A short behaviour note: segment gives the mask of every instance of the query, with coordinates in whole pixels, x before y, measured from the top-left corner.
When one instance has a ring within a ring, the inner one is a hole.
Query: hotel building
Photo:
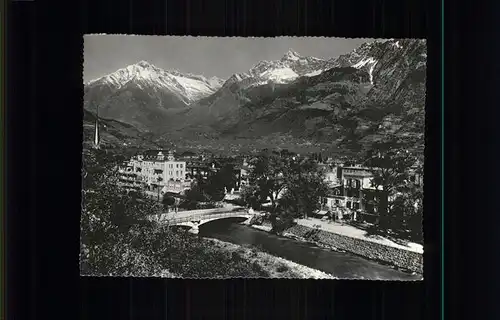
[[[177,161],[171,151],[165,157],[164,152],[160,151],[155,155],[140,155],[133,157],[130,161],[120,168],[120,182],[129,182],[124,186],[129,187],[131,182],[135,185],[141,185],[144,190],[155,193],[159,195],[168,192],[178,193],[182,192],[190,187],[190,182],[186,180],[186,161]]]

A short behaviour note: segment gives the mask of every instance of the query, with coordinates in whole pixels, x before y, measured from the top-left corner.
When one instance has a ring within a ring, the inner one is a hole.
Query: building
[[[120,166],[119,171],[119,185],[126,189],[128,191],[138,191],[142,189],[143,185],[136,172],[134,172],[133,167],[127,161]]]
[[[195,153],[190,151],[184,151],[175,157],[181,161],[189,161],[201,159],[201,156],[199,156]]]
[[[187,162],[186,163],[186,170],[185,179],[189,181],[194,181],[197,179],[206,179],[217,172],[218,168],[214,162],[203,161],[197,160],[192,160]]]
[[[322,210],[326,210],[341,211],[345,209],[359,213],[358,218],[370,221],[376,221],[382,206],[387,205],[387,201],[383,201],[383,198],[386,197],[380,189],[375,188],[372,184],[373,174],[371,169],[357,166],[352,166],[348,167],[333,167],[333,169],[325,174],[325,179],[330,187],[327,196],[321,199]]]
[[[179,193],[189,188],[190,184],[186,182],[186,162],[176,160],[171,150],[166,157],[162,150],[154,154],[148,152],[144,155],[139,155],[133,158],[127,163],[120,168],[120,179],[130,183],[134,179],[134,185],[141,185],[146,192],[152,192],[159,196],[167,192],[172,192]]]
[[[345,198],[345,205],[348,209],[359,210],[357,209],[364,210],[363,191],[373,189],[371,182],[373,177],[373,173],[368,168],[358,167],[341,167],[342,194]]]
[[[321,166],[325,173],[325,181],[329,188],[327,196],[321,199],[323,209],[329,209],[337,207],[345,207],[345,198],[343,194],[342,182],[341,175],[341,168],[336,166],[328,165],[323,165]]]
[[[186,165],[186,161],[177,161],[171,151],[166,157],[161,151],[155,156],[151,156],[145,157],[141,155],[131,161],[134,170],[139,176],[143,177],[144,181],[151,184],[156,183],[164,184],[169,181],[183,182],[185,179]]]

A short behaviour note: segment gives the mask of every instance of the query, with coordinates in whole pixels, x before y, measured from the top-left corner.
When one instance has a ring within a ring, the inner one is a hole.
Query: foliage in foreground
[[[85,156],[83,170],[83,195],[81,225],[81,246],[80,261],[82,274],[95,275],[109,275],[160,276],[171,275],[187,277],[264,277],[268,274],[255,264],[250,265],[235,253],[230,253],[211,245],[209,241],[182,231],[177,231],[143,220],[146,215],[162,211],[161,205],[140,194],[136,195],[127,194],[116,185],[115,163],[108,161],[105,155],[98,151],[89,153]]]
[[[374,176],[372,183],[373,187],[380,188],[385,196],[381,198],[387,202],[381,204],[380,221],[378,227],[381,232],[396,232],[403,236],[419,242],[423,240],[422,228],[423,212],[423,185],[415,183],[410,177],[414,174],[423,175],[422,158],[423,154],[420,150],[410,151],[392,138],[387,141],[375,144],[372,149],[367,152],[364,163],[369,167],[373,168],[372,172]],[[413,165],[413,173],[409,172]]]

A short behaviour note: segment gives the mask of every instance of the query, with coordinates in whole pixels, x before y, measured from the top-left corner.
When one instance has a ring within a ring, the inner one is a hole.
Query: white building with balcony
[[[137,181],[141,182],[146,191],[158,192],[158,194],[162,194],[166,192],[173,192],[178,193],[190,188],[190,186],[186,183],[186,161],[177,161],[171,151],[166,157],[161,150],[156,155],[150,156],[139,155],[132,158],[126,166],[121,169],[122,176],[130,175],[130,173],[133,173]]]

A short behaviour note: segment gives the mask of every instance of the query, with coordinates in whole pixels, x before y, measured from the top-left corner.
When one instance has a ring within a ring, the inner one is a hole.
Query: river
[[[337,252],[319,247],[313,244],[283,237],[277,236],[264,231],[258,230],[248,226],[225,220],[220,220],[201,226],[199,235],[208,238],[212,238],[239,245],[249,245],[257,249],[311,268],[319,270],[330,274],[338,278],[348,278],[379,280],[420,280],[422,275],[409,274],[361,257],[348,253]]]

